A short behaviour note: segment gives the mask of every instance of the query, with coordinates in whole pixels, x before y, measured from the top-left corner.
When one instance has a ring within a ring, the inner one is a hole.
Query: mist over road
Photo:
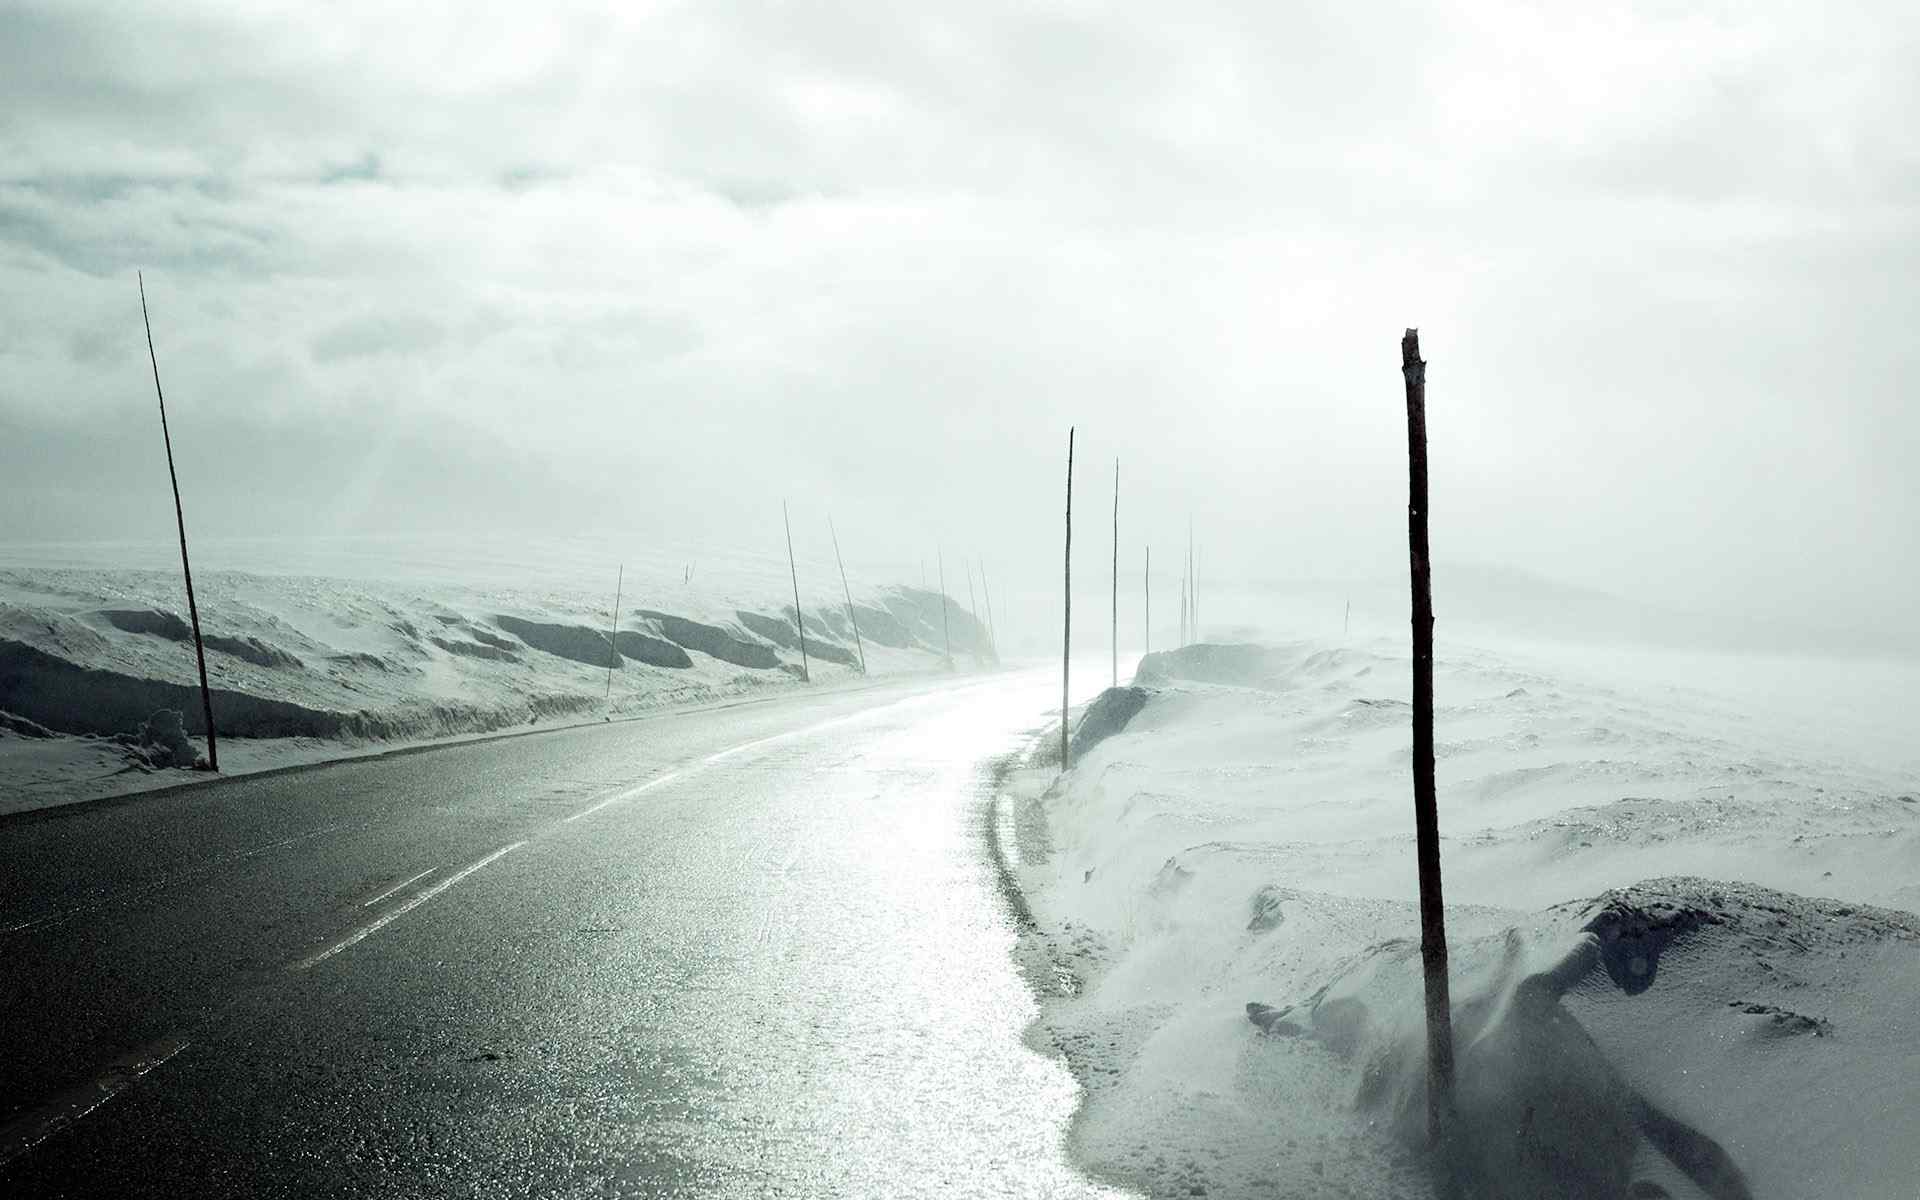
[[[1058,676],[1041,670],[948,686],[912,683],[449,747],[0,822],[0,1023],[0,1188],[13,1195],[907,1195],[1099,1194],[1061,1156],[1076,1091],[1065,1069],[1022,1044],[1035,1005],[1009,955],[1016,935],[977,831],[989,762],[1046,719]]]

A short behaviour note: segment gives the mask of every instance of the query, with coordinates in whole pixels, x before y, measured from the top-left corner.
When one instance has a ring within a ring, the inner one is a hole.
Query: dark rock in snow
[[[1277,928],[1284,923],[1284,913],[1282,909],[1283,894],[1271,885],[1260,888],[1251,899],[1251,915],[1246,929],[1251,932],[1264,932]]]
[[[58,736],[55,732],[29,719],[4,711],[0,711],[0,730],[19,736],[36,739],[46,739]]]
[[[918,644],[909,629],[891,613],[883,609],[854,604],[854,616],[858,623],[860,634],[866,640],[889,648],[904,649],[915,649]]]
[[[494,623],[536,650],[590,666],[602,668],[618,665],[618,657],[605,631],[587,627],[538,622],[506,615],[498,615],[493,618]]]
[[[1110,736],[1122,731],[1145,706],[1154,693],[1143,687],[1125,686],[1107,689],[1088,706],[1073,734],[1071,748],[1075,761]]]
[[[103,610],[97,615],[114,628],[127,632],[159,637],[174,641],[188,641],[191,637],[191,629],[187,622],[171,612],[151,609]]]
[[[753,633],[783,648],[798,651],[799,647],[798,634],[790,620],[736,609],[736,616],[744,627]]]
[[[432,644],[445,651],[459,656],[485,660],[518,663],[520,659],[517,653],[474,641],[464,641],[434,636],[428,639]]]
[[[1817,1037],[1831,1036],[1831,1024],[1823,1019],[1805,1015],[1765,1003],[1733,1001],[1728,1006],[1743,1014],[1767,1018],[1758,1029],[1763,1036],[1791,1036],[1810,1033]]]
[[[191,627],[177,615],[163,610],[136,609],[132,610],[102,610],[96,615],[120,631],[159,637],[172,641],[185,642],[192,640]],[[280,669],[303,670],[304,664],[295,656],[256,638],[204,633],[203,639],[205,646],[262,667]]]
[[[376,670],[385,673],[394,669],[387,660],[377,655],[359,652],[333,654],[326,661],[338,667]]]
[[[731,664],[751,669],[773,669],[779,665],[778,657],[771,647],[739,637],[724,628],[661,612],[642,609],[639,615],[653,622],[668,639],[686,649],[697,651]]]
[[[143,752],[142,756],[148,765],[159,768],[190,768],[197,765],[199,756],[185,729],[183,714],[177,710],[159,710],[145,721],[135,735],[136,747]]]
[[[261,667],[298,670],[304,669],[304,664],[297,657],[270,645],[256,638],[213,634],[204,636],[204,642],[207,648],[219,651]]]
[[[742,625],[750,631],[782,647],[798,653],[801,648],[799,637],[791,618],[790,606],[785,617],[773,617],[741,610],[735,612]],[[816,632],[807,638],[806,653],[812,658],[848,666],[858,666],[858,658],[853,650],[820,639]]]
[[[633,630],[618,630],[615,636],[615,645],[621,655],[651,666],[675,669],[689,668],[693,665],[692,660],[682,648],[672,642]]]

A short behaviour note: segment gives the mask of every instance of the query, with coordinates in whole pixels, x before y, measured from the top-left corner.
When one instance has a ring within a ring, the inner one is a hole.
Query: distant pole
[[[1119,469],[1119,460],[1116,456],[1115,467],[1113,512],[1112,585],[1111,614],[1111,653],[1112,687],[1118,687],[1117,654],[1117,631],[1118,545]]]
[[[1401,344],[1406,397],[1409,458],[1409,538],[1413,655],[1412,758],[1428,1050],[1428,1125],[1430,1142],[1442,1148],[1452,1131],[1454,1064],[1435,781],[1433,667],[1433,615],[1429,539],[1427,438],[1425,412],[1425,364],[1420,355],[1417,329],[1407,329]]]
[[[1143,587],[1144,611],[1143,631],[1144,653],[1151,654],[1151,552],[1149,544],[1145,551],[1145,565],[1143,571]]]
[[[948,670],[955,669],[951,651],[947,599],[947,595],[944,580],[944,565],[943,550],[938,550],[937,554],[938,578],[940,590],[943,636],[943,650]]]
[[[1063,773],[1070,768],[1068,721],[1068,703],[1070,672],[1071,623],[1071,543],[1072,533],[1071,512],[1074,428],[1070,427],[1067,473],[1063,595],[1063,649],[1061,747],[1061,768]]]
[[[1351,602],[1350,597],[1346,602],[1345,609],[1345,613],[1343,617],[1343,638],[1350,632]]]
[[[969,561],[966,565],[969,588],[969,614],[974,617],[976,628],[980,625],[977,614],[976,600],[971,563]],[[980,646],[976,635],[973,639],[974,659],[977,668],[981,663],[982,659]]]
[[[983,560],[980,561],[982,584],[986,604],[988,627],[990,660],[997,666],[1000,662],[997,649],[997,634],[991,601],[990,585]]]
[[[620,660],[617,648],[617,632],[618,616],[623,580],[623,564],[621,564],[617,573],[616,594],[613,610],[613,619],[610,631],[610,658],[605,699],[610,702],[610,691],[614,671]]]
[[[803,659],[803,682],[810,683],[810,666],[807,652],[803,618],[797,584],[797,570],[793,553],[787,503],[783,499],[783,525],[786,531],[787,547],[789,551],[790,569],[793,585],[795,604],[795,623]]]
[[[843,594],[845,595],[848,617],[855,636],[862,676],[867,675],[867,667],[864,658],[864,650],[851,597],[843,562],[837,540],[837,531],[834,527],[831,516],[829,516],[830,528],[836,555],[836,561],[843,580]]]
[[[1198,576],[1198,555],[1192,532],[1192,520],[1190,516],[1189,527],[1189,578],[1190,600],[1190,634],[1192,641],[1199,643],[1202,639],[1200,623],[1197,574]]]
[[[171,447],[169,431],[145,296],[143,275],[137,272],[143,317],[163,429],[163,437],[174,498],[185,585],[194,636],[207,740],[209,770],[218,772],[216,735],[200,624],[190,570],[183,511]]]

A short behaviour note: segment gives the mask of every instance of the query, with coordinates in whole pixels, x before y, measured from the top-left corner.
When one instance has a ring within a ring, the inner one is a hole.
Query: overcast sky
[[[0,539],[170,537],[134,272],[144,268],[192,523],[205,534],[604,529],[777,546],[780,498],[811,523],[829,510],[862,561],[911,561],[934,545],[986,548],[1038,588],[1054,564],[1065,430],[1079,424],[1088,572],[1104,565],[1112,457],[1122,458],[1127,539],[1167,547],[1192,513],[1216,577],[1392,574],[1404,562],[1405,438],[1397,339],[1418,324],[1430,367],[1436,549],[1442,561],[1501,564],[1671,604],[1867,626],[1904,621],[1920,583],[1914,295],[1920,269],[1920,20],[1912,3],[1355,4],[734,3],[626,5],[4,2],[0,12]]]

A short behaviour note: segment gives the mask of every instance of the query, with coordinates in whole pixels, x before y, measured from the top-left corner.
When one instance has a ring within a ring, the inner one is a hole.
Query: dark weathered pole
[[[1061,767],[1063,773],[1070,768],[1068,712],[1071,636],[1071,545],[1072,529],[1071,520],[1074,428],[1070,427],[1067,473],[1063,594],[1064,599],[1063,620],[1062,722],[1061,727]]]
[[[1425,364],[1420,357],[1417,329],[1407,329],[1401,344],[1406,399],[1409,457],[1408,515],[1413,655],[1412,755],[1418,874],[1428,1045],[1428,1122],[1430,1141],[1443,1149],[1452,1124],[1454,1062],[1437,813],[1433,727],[1433,616],[1429,544],[1427,447],[1425,409]]]
[[[837,539],[837,532],[830,516],[829,521],[836,557],[836,561],[843,580],[843,594],[845,595],[848,617],[855,636],[861,671],[864,677],[867,673],[867,667],[864,660],[863,643],[859,632],[856,615],[852,604],[843,561]]]
[[[981,564],[982,587],[985,598],[987,614],[990,658],[995,665],[999,664],[997,648],[997,632],[994,620],[991,599],[990,584],[982,559]]]
[[[617,648],[617,630],[618,616],[623,580],[623,564],[618,568],[612,625],[610,631],[610,657],[605,700],[609,701],[613,672],[621,660]]]
[[[143,273],[137,273],[143,316],[163,430],[163,437],[175,504],[184,580],[193,632],[203,705],[208,750],[207,765],[209,770],[218,772],[217,744],[204,649],[190,569],[182,506],[170,441],[170,436],[151,331],[151,326],[144,294]]]
[[[976,628],[980,624],[977,613],[977,606],[971,562],[963,561],[966,567],[969,587],[969,614],[975,619]],[[982,663],[981,649],[976,636],[974,643],[974,651],[973,656],[977,667]]]
[[[803,682],[810,683],[810,667],[806,644],[803,617],[797,585],[797,570],[793,553],[787,504],[783,499],[783,524],[785,528],[795,602],[795,623],[803,659]]]
[[[937,564],[941,603],[943,639],[943,652],[948,670],[955,668],[951,653],[947,598],[944,580],[944,563],[943,550],[937,550]]]
[[[1113,515],[1112,589],[1111,634],[1111,666],[1112,672],[1111,687],[1118,687],[1117,657],[1117,630],[1118,544],[1119,468],[1119,461],[1116,457],[1115,468]]]

